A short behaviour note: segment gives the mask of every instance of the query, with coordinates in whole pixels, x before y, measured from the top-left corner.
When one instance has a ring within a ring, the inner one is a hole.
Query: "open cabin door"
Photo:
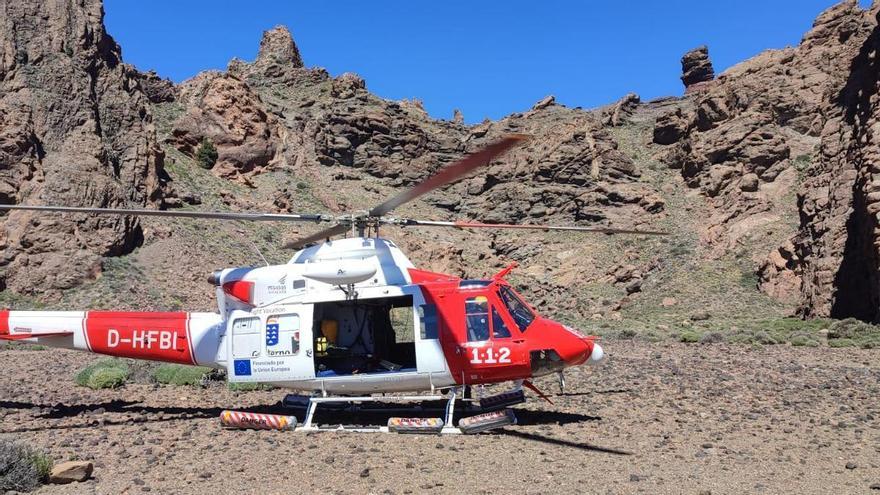
[[[227,373],[229,382],[287,382],[314,378],[314,369],[312,355],[311,305],[287,305],[269,308],[260,308],[253,312],[234,310],[227,324]]]

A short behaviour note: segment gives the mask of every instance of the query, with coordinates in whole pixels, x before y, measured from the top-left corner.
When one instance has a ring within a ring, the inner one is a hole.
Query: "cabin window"
[[[412,306],[402,306],[400,307],[392,307],[389,311],[389,316],[395,337],[395,342],[400,343],[414,343],[414,315]]]
[[[507,338],[511,337],[510,331],[502,319],[499,313],[495,307],[492,307],[492,332],[493,338]]]
[[[520,331],[525,332],[528,327],[535,319],[535,315],[528,307],[513,291],[510,287],[502,286],[499,291],[499,295]]]
[[[260,357],[261,352],[260,331],[260,318],[256,317],[238,318],[233,322],[232,329],[232,349],[234,358],[251,358]]]
[[[422,340],[433,339],[437,339],[439,333],[437,315],[436,306],[432,304],[425,304],[418,307],[420,326],[420,336]]]
[[[485,341],[489,339],[488,300],[485,296],[468,297],[465,302],[465,309],[467,328],[468,341],[474,342],[477,341]]]
[[[296,314],[281,314],[279,315],[272,315],[267,318],[265,339],[267,356],[274,357],[292,356],[298,354],[300,346],[300,317]]]

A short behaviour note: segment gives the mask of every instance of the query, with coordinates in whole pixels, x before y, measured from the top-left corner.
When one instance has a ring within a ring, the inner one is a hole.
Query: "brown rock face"
[[[671,145],[660,157],[669,167],[680,170],[685,183],[712,199],[711,204],[717,212],[704,239],[711,244],[725,246],[732,232],[742,232],[735,224],[755,225],[754,218],[773,214],[780,209],[780,195],[794,186],[798,173],[793,166],[794,161],[809,163],[824,122],[823,99],[841,87],[840,75],[849,73],[852,59],[870,32],[868,17],[855,2],[847,1],[832,8],[820,16],[799,47],[767,51],[728,70],[702,91],[689,95],[694,106],[680,107],[657,119],[654,131],[654,143]],[[774,184],[769,193],[764,191],[764,184]]]
[[[202,140],[206,139],[214,144],[218,152],[218,159],[212,171],[218,176],[228,178],[241,178],[247,175],[260,172],[276,158],[279,133],[276,120],[267,113],[261,100],[244,82],[231,75],[208,71],[182,84],[180,91],[182,100],[186,106],[186,113],[175,122],[170,142],[184,154],[194,156]]]
[[[475,142],[482,143],[494,140],[506,133],[521,132],[534,137],[525,146],[510,153],[497,164],[489,167],[484,175],[467,180],[452,188],[443,204],[451,210],[466,212],[492,222],[533,222],[553,218],[574,222],[581,221],[632,225],[634,221],[651,221],[651,214],[663,212],[664,202],[653,188],[639,181],[641,173],[629,157],[618,150],[618,144],[595,116],[556,105],[523,115],[514,114],[492,125],[485,137]]]
[[[101,207],[143,206],[161,199],[160,180],[164,158],[156,142],[148,100],[140,84],[141,79],[134,69],[121,62],[119,48],[103,27],[103,10],[100,1],[25,2],[0,0],[0,201],[7,203],[54,204]],[[5,251],[1,261],[3,285],[21,293],[64,290],[100,272],[100,256],[127,253],[140,243],[143,236],[136,218],[86,218],[79,216],[37,216],[20,211],[6,216],[0,240]]]
[[[331,95],[337,98],[346,99],[354,97],[358,91],[365,90],[366,88],[365,82],[359,75],[352,73],[345,73],[332,80]]]
[[[299,51],[288,29],[284,26],[278,26],[265,32],[261,41],[257,62],[258,64],[266,66],[277,65],[282,67],[289,66],[300,68],[304,65]]]
[[[629,93],[612,105],[604,110],[602,114],[602,123],[605,125],[615,127],[627,124],[641,101],[639,95],[633,93]]]
[[[842,32],[829,34],[825,28],[818,32],[825,36],[843,36],[856,52],[847,59],[847,70],[841,72],[838,81],[827,93],[822,112],[826,119],[822,129],[818,163],[813,167],[798,196],[801,216],[800,230],[794,240],[794,251],[799,261],[791,270],[803,279],[801,312],[808,316],[854,317],[871,321],[880,321],[880,176],[880,44],[880,5],[875,4],[871,11],[858,16],[846,15],[843,9],[834,10],[823,16],[841,28]],[[857,9],[854,1],[850,9]]]
[[[681,79],[685,87],[688,88],[696,84],[713,80],[715,76],[714,70],[711,62],[709,58],[708,47],[701,46],[687,52],[681,59],[682,71]]]

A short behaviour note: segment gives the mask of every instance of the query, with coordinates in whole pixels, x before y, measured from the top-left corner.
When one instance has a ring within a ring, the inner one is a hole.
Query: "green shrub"
[[[876,327],[861,321],[854,318],[848,318],[834,322],[830,327],[828,333],[828,339],[835,339],[846,338],[853,339],[869,335],[877,331]]]
[[[699,342],[702,344],[706,344],[723,343],[727,340],[724,334],[720,332],[707,332],[700,337]]]
[[[249,391],[266,390],[272,390],[276,388],[273,385],[255,382],[238,382],[236,383],[230,382],[226,385],[230,391],[245,392]]]
[[[93,389],[97,389],[118,388],[125,384],[128,375],[124,370],[116,368],[102,368],[94,371],[88,379],[86,386]]]
[[[829,345],[833,347],[841,347],[856,346],[864,348],[876,348],[880,347],[880,327],[852,318],[837,321],[832,324],[828,331],[828,336]]]
[[[841,338],[837,339],[833,339],[829,340],[828,345],[833,348],[852,347],[856,346],[856,342],[854,340],[846,338]]]
[[[754,344],[769,345],[774,345],[779,343],[779,341],[772,337],[767,331],[760,330],[753,333],[751,337],[750,342]]]
[[[37,472],[38,478],[42,483],[48,481],[53,465],[53,459],[46,454],[38,451],[33,451],[30,459]]]
[[[808,335],[804,334],[795,334],[791,336],[790,341],[791,345],[794,346],[817,347],[819,343]]]
[[[680,333],[679,338],[679,342],[690,343],[696,343],[700,341],[701,335],[697,332],[690,330],[685,330]]]
[[[154,370],[151,376],[156,383],[180,386],[194,386],[201,385],[206,373],[210,372],[211,368],[173,364],[163,364]]]
[[[77,385],[88,387],[94,389],[116,388],[121,386],[126,382],[130,375],[130,369],[127,363],[120,359],[112,358],[99,361],[88,366],[77,374],[75,378]]]
[[[204,138],[196,151],[195,158],[200,166],[205,169],[212,169],[216,163],[219,156],[216,148],[212,142],[205,138]]]
[[[0,440],[0,492],[16,491],[21,492],[29,492],[35,489],[42,483],[47,481],[52,465],[52,460],[43,453],[29,448],[23,445],[6,440]]]

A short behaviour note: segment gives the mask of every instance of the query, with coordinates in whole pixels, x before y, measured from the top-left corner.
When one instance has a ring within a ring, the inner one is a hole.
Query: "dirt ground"
[[[39,494],[200,493],[550,493],[880,493],[880,350],[668,344],[608,341],[609,360],[601,367],[569,370],[567,395],[559,396],[555,379],[543,378],[538,384],[553,395],[554,406],[534,398],[515,409],[521,425],[477,436],[414,436],[387,434],[266,432],[222,430],[216,420],[221,408],[274,406],[284,391],[232,392],[218,385],[207,389],[136,384],[109,391],[93,391],[73,385],[73,374],[96,357],[70,351],[0,350],[0,435],[42,448],[57,461],[73,458],[94,460],[95,478],[82,484],[41,487]]]

